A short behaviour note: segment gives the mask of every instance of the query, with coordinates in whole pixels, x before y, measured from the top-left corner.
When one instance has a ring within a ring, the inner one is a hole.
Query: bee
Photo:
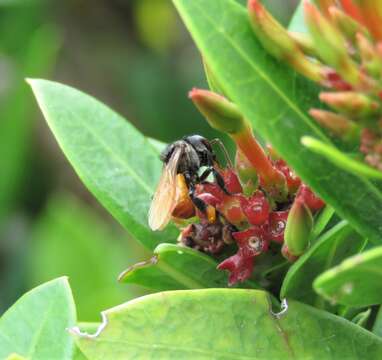
[[[183,213],[181,217],[186,218],[193,216],[194,206],[204,214],[208,211],[205,203],[195,195],[195,185],[205,181],[211,173],[218,186],[227,194],[229,194],[225,186],[224,179],[217,170],[218,166],[217,158],[212,149],[212,144],[217,143],[222,146],[219,140],[208,141],[207,139],[199,135],[190,135],[183,138],[168,145],[163,151],[160,156],[161,160],[164,164],[161,176],[151,204],[148,217],[149,221],[149,225],[152,230],[161,230],[167,225],[179,203],[191,202],[191,208],[183,205],[183,211],[177,211],[177,213]],[[203,166],[206,169],[199,175],[200,171]],[[228,159],[224,146],[223,149]]]

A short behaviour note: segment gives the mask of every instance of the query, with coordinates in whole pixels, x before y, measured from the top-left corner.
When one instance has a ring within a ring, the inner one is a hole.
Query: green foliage
[[[30,359],[71,359],[74,346],[73,341],[66,329],[73,326],[76,320],[76,313],[71,291],[67,279],[63,277],[49,282],[36,288],[22,296],[0,319],[0,358],[5,360],[10,354],[15,354]]]
[[[338,264],[343,260],[350,256],[358,253],[365,246],[365,240],[356,233],[346,221],[343,221],[322,235],[313,246],[292,265],[284,279],[280,294],[282,298],[292,298],[321,308],[323,299],[316,294],[312,287],[313,280],[324,271]]]
[[[1,136],[0,149],[1,157],[0,162],[1,172],[7,176],[0,176],[0,224],[4,216],[13,210],[14,205],[20,198],[17,192],[22,186],[22,182],[25,176],[27,164],[30,159],[29,155],[32,145],[32,132],[34,128],[35,109],[29,89],[24,80],[25,76],[41,76],[49,73],[55,61],[59,43],[58,36],[55,29],[51,26],[44,26],[32,31],[23,47],[23,53],[18,55],[19,59],[13,63],[10,60],[8,66],[13,69],[15,79],[3,79],[3,86],[8,88],[6,93],[0,99],[1,118],[0,129]],[[7,33],[12,33],[12,29],[7,29]]]
[[[316,192],[336,210],[338,214],[346,219],[360,232],[371,241],[378,243],[382,240],[379,228],[382,211],[382,194],[375,184],[362,176],[345,171],[323,157],[314,154],[302,147],[300,142],[302,136],[312,136],[330,144],[327,137],[307,115],[307,110],[317,103],[318,88],[269,56],[257,41],[251,29],[245,9],[232,0],[217,0],[206,3],[201,0],[175,0],[174,2],[201,52],[228,96],[252,123],[257,132],[274,146],[278,152]],[[365,206],[357,206],[360,200]],[[229,62],[229,71],[226,70]]]
[[[152,249],[161,242],[168,242],[175,241],[176,235],[174,227],[170,227],[163,232],[153,233],[149,228],[147,222],[147,214],[150,202],[161,171],[162,164],[159,159],[159,152],[149,141],[130,124],[110,109],[93,98],[79,91],[67,86],[44,80],[29,80],[40,106],[51,129],[62,149],[82,180],[89,189],[129,232],[134,238],[148,248]]]
[[[69,276],[74,295],[76,299],[78,316],[81,321],[94,321],[99,319],[99,311],[124,301],[140,294],[132,289],[128,291],[125,286],[119,286],[116,282],[118,275],[127,263],[137,256],[137,249],[132,241],[127,245],[126,236],[108,224],[97,214],[69,194],[60,194],[51,198],[46,209],[34,225],[26,256],[27,286],[32,287],[44,282],[63,275]]]
[[[278,314],[273,314],[267,293],[254,290],[209,289],[205,290],[170,292],[152,295],[123,305],[104,312],[105,326],[98,336],[92,337],[76,334],[76,342],[83,353],[90,359],[120,359],[127,358],[150,359],[166,358],[183,359],[304,359],[310,358],[319,359],[376,359],[382,356],[382,340],[357,326],[340,318],[293,301],[288,302],[288,311]]]
[[[153,257],[146,261],[134,265],[126,270],[120,277],[120,281],[127,283],[137,284],[157,291],[187,289],[215,288],[227,286],[227,275],[223,272],[216,269],[217,262],[208,256],[192,249],[172,244],[160,244],[154,251]],[[246,285],[255,288],[259,286],[251,282]]]
[[[122,234],[92,210],[67,194],[52,197],[42,214],[37,217],[25,254],[28,288],[63,275],[70,275],[80,321],[99,321],[98,312],[102,311],[102,323],[80,323],[76,329],[76,311],[66,277],[50,281],[26,294],[0,318],[0,359],[122,359],[126,358],[237,359],[317,359],[382,359],[382,312],[368,306],[382,304],[382,247],[374,247],[382,241],[380,220],[382,215],[381,173],[351,159],[343,151],[347,146],[340,141],[335,142],[307,116],[308,109],[319,106],[317,96],[320,89],[268,55],[256,39],[249,24],[244,1],[226,0],[174,0],[175,5],[201,52],[210,86],[228,97],[259,133],[326,202],[327,206],[313,218],[306,208],[309,225],[304,231],[296,227],[288,231],[288,255],[305,253],[292,264],[280,258],[280,245],[272,244],[269,252],[256,259],[254,275],[260,284],[250,281],[235,286],[247,289],[227,289],[227,273],[216,269],[219,260],[233,254],[234,245],[215,258],[192,249],[174,244],[180,231],[172,224],[163,232],[152,232],[147,223],[148,208],[162,169],[159,154],[166,144],[145,136],[126,120],[94,98],[66,85],[44,80],[28,80],[44,116],[59,145],[80,178],[96,198],[127,229],[127,235]],[[16,119],[14,125],[3,126],[5,140],[0,146],[6,155],[12,140],[17,138],[17,151],[5,157],[3,164],[10,177],[0,181],[0,217],[6,213],[25,164],[31,126],[26,114],[30,114],[25,88],[19,87],[14,93],[5,116]],[[171,46],[179,35],[170,28],[156,39],[154,34],[168,21],[175,27],[174,15],[168,3],[145,0],[135,6],[135,14],[142,40],[159,53]],[[39,28],[31,37],[27,59],[21,66],[29,75],[40,74],[41,66],[50,67],[57,46],[45,47],[44,42],[55,43],[56,33],[49,28]],[[148,83],[163,87],[163,79],[154,77],[151,69],[135,77],[138,107],[150,98]],[[290,25],[291,29],[301,31],[305,29],[300,5]],[[140,293],[131,284],[139,285],[158,293],[126,302]],[[151,125],[148,134],[166,138],[164,122],[157,128]],[[160,97],[153,100],[143,111],[156,115],[156,106],[164,100]],[[136,255],[135,239],[151,252]],[[297,234],[300,242],[311,247],[291,249]],[[116,283],[118,273],[126,266],[130,266],[120,277],[121,284]],[[191,111],[182,120],[190,127]],[[288,299],[280,309],[277,297]],[[132,265],[137,257],[149,260]],[[144,69],[150,61],[138,64]],[[158,10],[150,13],[154,2]],[[165,108],[169,115],[173,108]]]
[[[382,273],[381,267],[382,265],[382,247],[377,247],[344,260],[341,264],[325,272],[316,279],[314,283],[315,290],[321,295],[333,302],[351,306],[367,306],[382,303],[382,283],[381,279]]]

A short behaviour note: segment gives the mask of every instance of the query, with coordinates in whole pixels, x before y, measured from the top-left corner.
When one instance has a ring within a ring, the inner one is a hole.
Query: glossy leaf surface
[[[318,277],[314,283],[314,288],[318,293],[326,298],[330,301],[350,306],[367,306],[377,304],[382,304],[382,247],[378,247],[352,257],[344,261],[338,266],[329,270]]]
[[[230,99],[237,104],[245,116],[251,121],[256,132],[273,145],[277,151],[316,192],[328,203],[333,206],[340,216],[346,219],[361,233],[372,241],[378,243],[382,242],[382,194],[373,182],[365,178],[340,169],[330,161],[304,148],[300,142],[302,136],[310,136],[330,144],[329,139],[307,115],[309,109],[318,106],[318,89],[313,83],[300,77],[287,66],[280,63],[268,56],[255,37],[250,26],[246,10],[231,0],[219,0],[206,2],[202,0],[173,0],[201,52]]]
[[[147,213],[162,167],[157,146],[153,146],[144,136],[123,118],[95,99],[83,93],[68,86],[44,80],[29,80],[41,109],[51,129],[63,151],[84,183],[97,198],[135,238],[148,248],[153,249],[159,242],[176,240],[175,228],[171,226],[164,232],[153,232],[148,228],[147,219]]]
[[[82,335],[72,330],[81,351],[90,359],[123,359],[127,358],[144,359],[307,359],[376,359],[382,356],[382,340],[350,322],[291,300],[286,312],[279,315],[272,313],[267,293],[255,290],[231,289],[209,289],[203,290],[166,292],[140,298],[104,312],[104,325],[98,329],[97,335]]]
[[[13,353],[29,359],[71,359],[74,345],[73,341],[66,329],[70,327],[76,322],[76,316],[75,307],[70,288],[66,278],[58,278],[42,285],[32,290],[21,297],[0,319],[0,358],[4,359]]]
[[[227,273],[216,269],[218,263],[209,256],[195,250],[185,247],[172,244],[160,244],[154,251],[154,256],[148,260],[134,265],[121,274],[120,278],[120,282],[136,284],[147,288],[159,291],[167,290],[188,289],[216,288],[227,287],[228,281]],[[249,281],[241,286],[255,288],[259,287],[254,283]]]
[[[323,306],[322,300],[313,289],[312,285],[315,278],[323,272],[338,264],[348,257],[358,253],[366,243],[351,227],[345,220],[322,235],[318,241],[303,255],[291,266],[283,282],[281,293],[281,298],[292,298],[318,307]]]

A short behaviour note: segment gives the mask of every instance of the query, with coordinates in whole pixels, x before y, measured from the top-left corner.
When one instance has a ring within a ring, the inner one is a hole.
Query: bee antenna
[[[223,153],[226,161],[229,167],[232,168],[233,168],[233,164],[230,158],[227,150],[223,143],[219,138],[216,138],[210,141],[211,146],[212,145],[216,144],[219,146]]]

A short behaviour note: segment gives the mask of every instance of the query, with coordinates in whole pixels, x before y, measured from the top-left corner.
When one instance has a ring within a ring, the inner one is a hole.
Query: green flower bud
[[[313,226],[313,219],[312,215],[310,211],[303,201],[296,199],[289,213],[284,235],[284,241],[286,246],[288,250],[291,255],[298,256],[302,254],[309,246],[310,240],[310,236]]]

